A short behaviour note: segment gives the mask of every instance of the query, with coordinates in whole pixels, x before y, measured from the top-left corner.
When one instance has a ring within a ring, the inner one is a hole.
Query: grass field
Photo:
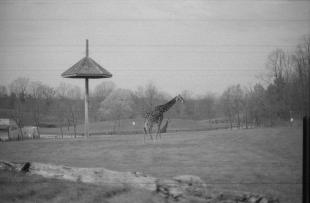
[[[302,188],[302,133],[301,128],[286,128],[268,128],[241,130],[223,130],[167,133],[163,135],[162,139],[155,144],[149,140],[144,144],[142,134],[105,136],[93,136],[88,139],[81,138],[75,139],[61,139],[29,140],[21,142],[6,142],[0,144],[0,159],[15,161],[32,161],[59,164],[80,167],[103,167],[114,170],[123,171],[140,171],[158,177],[170,177],[183,174],[191,174],[200,176],[210,187],[219,189],[239,190],[274,195],[279,198],[281,202],[294,203],[301,202]]]
[[[120,122],[116,121],[110,121],[96,122],[90,123],[89,130],[90,128],[90,134],[111,134],[111,133],[115,127],[116,134],[136,134],[143,133],[144,119],[122,119]],[[171,119],[169,122],[168,132],[185,131],[189,131],[206,130],[222,128],[229,128],[229,123],[210,123],[206,120],[195,120],[175,119]],[[40,128],[41,134],[46,135],[53,135],[60,134],[60,128]],[[84,133],[84,125],[82,124],[77,126],[77,132],[80,134]],[[73,127],[70,127],[69,130],[65,127],[63,129],[64,134],[73,134]],[[164,119],[162,126],[166,123],[166,119]],[[133,120],[135,123],[135,125],[132,125]],[[153,130],[155,131],[155,126]]]

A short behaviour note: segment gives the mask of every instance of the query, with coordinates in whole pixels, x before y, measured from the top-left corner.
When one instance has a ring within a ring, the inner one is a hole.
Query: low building
[[[22,129],[22,135],[17,125],[12,119],[4,118],[0,118],[0,140],[3,141],[11,140],[26,139],[36,139],[40,138],[39,135],[37,128],[34,126],[24,126]]]

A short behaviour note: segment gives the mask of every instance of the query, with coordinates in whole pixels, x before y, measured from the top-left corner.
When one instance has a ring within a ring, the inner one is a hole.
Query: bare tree
[[[30,105],[32,112],[32,117],[38,133],[38,137],[36,138],[40,138],[40,128],[39,130],[41,120],[43,116],[43,114],[48,112],[48,107],[51,101],[51,99],[54,95],[55,93],[54,89],[38,81],[33,81],[35,82],[30,82],[28,89],[30,100]]]
[[[181,93],[181,94],[185,101],[183,105],[178,105],[177,108],[180,108],[180,116],[184,118],[190,118],[192,119],[196,117],[195,114],[195,99],[193,97],[193,92],[192,92],[188,90],[183,90]]]
[[[102,82],[96,86],[92,95],[94,95],[90,97],[90,103],[89,107],[91,112],[93,112],[92,116],[94,119],[95,120],[99,120],[100,116],[100,112],[99,114],[98,111],[100,108],[100,104],[115,90],[116,86],[113,82]]]
[[[56,93],[55,89],[46,85],[44,85],[43,88],[43,97],[45,100],[48,107],[50,105],[52,100]]]
[[[18,127],[19,131],[18,136],[18,140],[23,139],[23,130],[25,119],[25,105],[27,93],[27,89],[29,84],[29,79],[27,78],[18,78],[16,79],[10,83],[9,87],[11,94],[12,95],[16,95],[17,98],[13,100],[13,109],[11,112],[11,117],[16,123]]]
[[[153,83],[148,83],[145,87],[139,86],[136,91],[132,92],[131,92],[132,108],[132,109],[136,115],[137,111],[139,116],[144,116],[145,112],[150,111],[154,106],[164,102],[166,99],[170,97],[170,96],[163,92],[160,92],[157,88]]]
[[[68,117],[68,121],[73,125],[74,135],[75,139],[77,136],[77,126],[79,119],[79,118],[81,115],[81,109],[80,109],[78,104],[75,102],[76,103],[72,103],[69,108],[69,111],[67,115]]]
[[[240,85],[239,84],[235,86],[233,86],[232,90],[233,102],[233,106],[234,110],[237,115],[237,120],[239,129],[241,127],[240,118],[240,113],[242,112],[243,108],[243,101],[244,94],[243,90],[242,90]]]
[[[83,98],[82,97],[81,88],[77,86],[72,85],[67,83],[61,82],[63,83],[60,83],[58,87],[57,87],[55,92],[58,97],[61,98],[79,99]]]
[[[308,113],[309,111],[309,90],[310,82],[309,84],[310,72],[310,36],[304,38],[303,43],[302,43],[298,45],[296,53],[293,55],[293,59],[295,63],[295,68],[296,82],[298,86],[297,91],[299,88],[299,97],[298,95],[300,102],[300,110],[304,115]]]
[[[260,84],[255,84],[253,88],[249,88],[247,92],[248,98],[247,97],[248,105],[248,114],[255,124],[257,126],[261,126],[264,119],[268,117],[267,112],[267,106],[266,91],[262,85]]]
[[[139,87],[138,90],[134,91],[131,91],[130,95],[131,97],[132,105],[131,107],[133,111],[133,115],[137,117],[143,117],[145,113],[145,100],[142,87]]]
[[[40,136],[40,132],[39,128],[42,115],[42,109],[44,108],[42,102],[44,96],[45,86],[40,82],[31,82],[29,86],[29,94],[31,98],[31,104],[33,121],[34,121],[38,134],[38,139]],[[33,138],[35,138],[34,136]]]
[[[23,136],[24,118],[24,108],[23,110],[24,105],[20,100],[16,100],[14,104],[14,108],[11,112],[11,118],[16,124],[19,130],[18,136],[17,138],[18,140],[22,140],[24,136]]]
[[[249,120],[250,104],[250,99],[252,92],[252,91],[251,87],[247,88],[244,88],[244,120],[246,127],[247,130],[249,126]]]
[[[122,118],[126,118],[130,117],[131,113],[131,92],[127,90],[121,89],[117,89],[110,94],[107,99],[104,100],[101,104],[100,112],[102,116],[108,119],[112,119],[115,121],[113,129],[114,133],[115,132],[117,120],[118,122],[118,127],[120,127],[120,121]]]
[[[15,94],[20,100],[20,101],[25,102],[26,97],[27,93],[27,89],[29,84],[29,79],[27,78],[22,77],[15,79],[9,86],[10,92]]]
[[[61,82],[56,89],[56,93],[57,97],[61,98],[65,98],[68,97],[68,93],[67,93],[69,88],[70,88],[71,85],[67,84],[68,83]]]
[[[73,99],[78,100],[82,98],[81,88],[77,86],[72,86],[68,89],[67,96],[67,97]]]
[[[8,96],[8,92],[6,86],[0,85],[0,97],[7,96]]]
[[[158,90],[154,84],[152,83],[148,83],[144,91],[145,99],[146,99],[146,103],[148,106],[148,110],[152,109],[154,107],[156,99],[158,95]]]
[[[63,129],[66,124],[66,112],[67,112],[65,100],[64,98],[58,98],[57,101],[56,101],[51,104],[50,111],[49,111],[53,116],[55,119],[56,126],[59,128],[60,132],[60,135],[62,139],[64,135],[64,131]]]
[[[266,67],[268,71],[267,74],[271,80],[271,82],[272,82],[274,78],[283,78],[286,61],[286,56],[285,52],[281,49],[277,49],[274,51],[270,53],[267,59],[266,66]]]
[[[112,82],[101,82],[100,84],[95,87],[94,92],[93,94],[95,98],[99,99],[101,102],[105,100],[109,95],[110,94],[111,94],[114,89],[115,91],[116,85]]]
[[[244,94],[239,84],[238,85],[234,85],[227,88],[224,92],[222,96],[222,101],[224,113],[227,117],[228,116],[231,128],[233,127],[232,124],[234,120],[235,116],[237,116],[237,121],[239,129],[241,125],[240,120],[240,114],[243,108],[243,94]]]
[[[209,93],[197,99],[198,100],[197,102],[199,107],[199,111],[197,113],[197,118],[199,119],[208,118],[208,119],[216,117],[215,116],[215,112],[216,114],[215,107],[215,97],[214,95]]]
[[[230,89],[226,89],[223,93],[221,99],[222,108],[225,116],[227,116],[229,120],[230,126],[231,130],[233,126],[233,124],[232,126],[233,120],[233,116],[232,99],[231,92],[230,92],[231,90]]]
[[[71,124],[73,127],[74,133],[74,137],[78,136],[77,135],[77,125],[82,115],[82,108],[81,103],[82,105],[81,94],[81,90],[78,86],[74,86],[66,83],[61,83],[56,89],[56,94],[61,101],[62,103],[59,107],[61,112],[57,114],[62,117],[60,121],[59,122],[60,130],[62,133],[62,128],[64,125],[64,123],[66,123],[69,131]]]

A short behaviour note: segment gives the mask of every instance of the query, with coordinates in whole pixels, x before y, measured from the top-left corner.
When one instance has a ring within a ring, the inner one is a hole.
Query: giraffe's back
[[[161,119],[162,121],[163,115],[163,113],[162,112],[158,110],[153,110],[155,111],[148,112],[146,113],[145,118],[149,121],[154,123],[158,123]]]

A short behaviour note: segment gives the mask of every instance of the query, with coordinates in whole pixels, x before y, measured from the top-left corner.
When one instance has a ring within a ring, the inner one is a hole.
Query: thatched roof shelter
[[[69,78],[109,78],[113,75],[101,66],[98,63],[88,56],[86,56],[83,58],[62,74],[62,77]]]
[[[89,136],[88,121],[88,115],[89,89],[88,85],[89,87],[88,79],[91,78],[95,79],[102,78],[109,78],[113,75],[101,66],[95,61],[91,58],[89,57],[88,44],[88,40],[86,40],[86,56],[79,61],[67,70],[61,74],[62,77],[67,78],[85,78],[85,121],[84,134],[87,138]]]

